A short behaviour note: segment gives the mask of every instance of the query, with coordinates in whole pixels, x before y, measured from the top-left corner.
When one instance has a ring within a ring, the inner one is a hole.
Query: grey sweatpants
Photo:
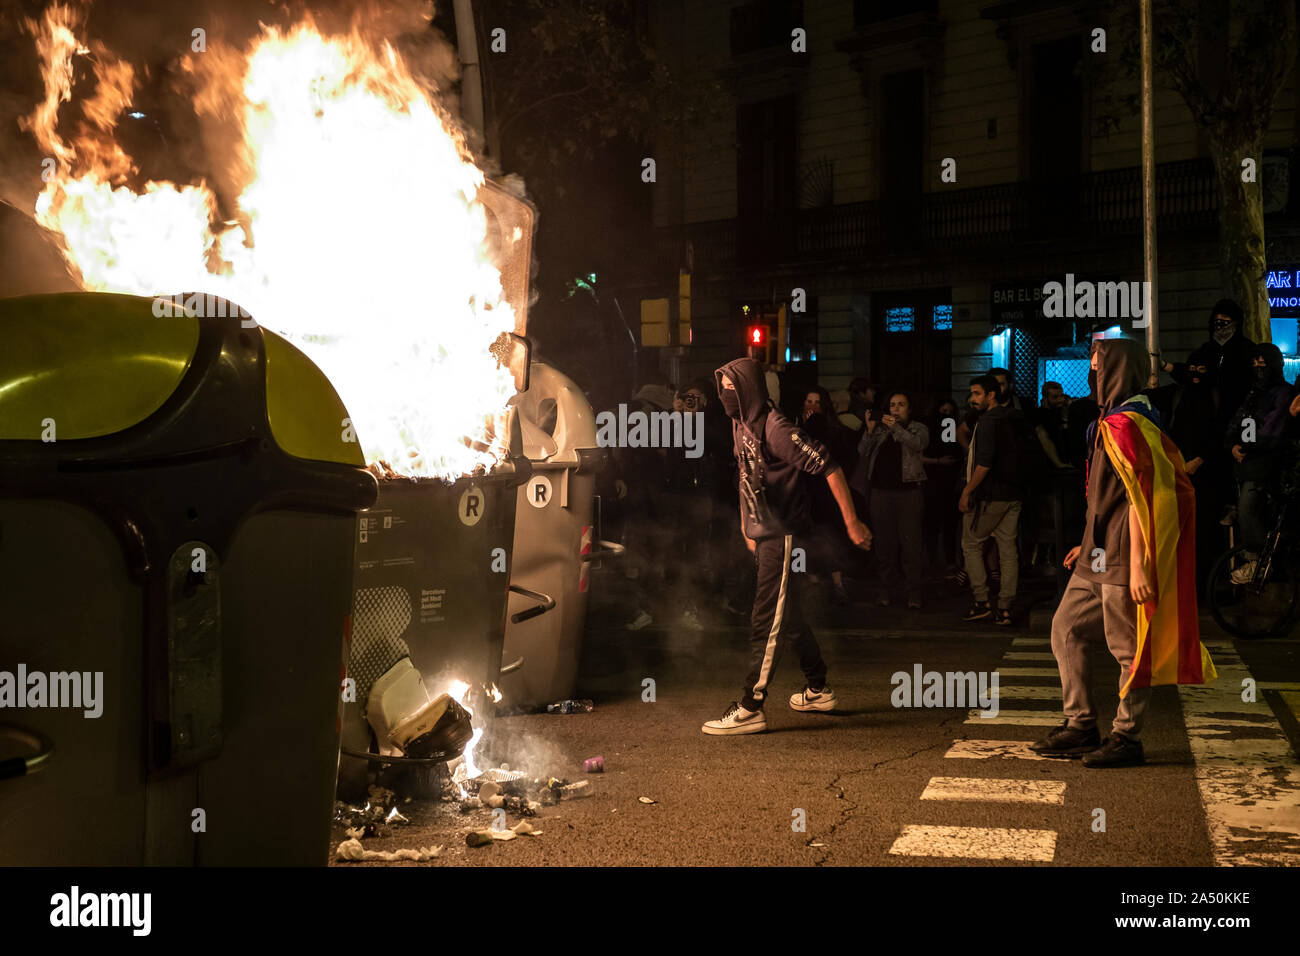
[[[1062,683],[1064,713],[1073,728],[1090,729],[1096,726],[1096,713],[1091,696],[1091,668],[1088,644],[1103,638],[1111,654],[1121,666],[1120,687],[1126,682],[1136,649],[1136,608],[1127,586],[1098,583],[1075,573],[1071,578],[1053,618],[1051,643]],[[1150,695],[1150,688],[1132,689],[1120,702],[1111,731],[1137,741],[1140,734],[1143,717]]]

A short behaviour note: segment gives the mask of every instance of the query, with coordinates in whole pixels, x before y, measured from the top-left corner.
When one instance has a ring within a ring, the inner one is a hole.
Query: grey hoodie
[[[715,372],[719,395],[732,420],[734,453],[738,464],[742,528],[747,538],[756,539],[806,531],[812,525],[806,475],[823,476],[837,467],[824,446],[795,425],[770,403],[763,371],[753,359],[743,358],[732,361]],[[724,373],[735,384],[735,408],[730,408],[721,380]],[[759,497],[766,501],[770,517],[757,513],[754,504]]]

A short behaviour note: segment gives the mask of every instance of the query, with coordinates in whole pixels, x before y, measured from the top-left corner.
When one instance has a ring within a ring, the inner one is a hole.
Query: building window
[[[937,0],[854,0],[854,25],[860,27],[886,20],[922,13],[935,13],[937,9]]]
[[[952,327],[952,304],[940,304],[934,306],[932,312],[932,329],[935,331],[951,331]]]
[[[1092,393],[1088,380],[1090,369],[1090,360],[1086,358],[1044,358],[1039,378],[1040,388],[1042,382],[1053,381],[1060,383],[1066,395],[1075,398],[1087,397]],[[1036,394],[1033,399],[1036,405],[1041,399],[1041,394]]]
[[[792,30],[803,25],[803,0],[753,0],[731,10],[731,54],[741,55],[765,49],[789,45]]]
[[[797,156],[797,112],[794,96],[779,98],[740,106],[737,113],[738,135],[737,168],[738,212],[738,251],[743,261],[752,264],[780,259],[790,251],[795,233],[793,218],[798,183]]]
[[[890,333],[911,332],[915,330],[915,309],[910,306],[901,306],[885,309],[885,331]]]

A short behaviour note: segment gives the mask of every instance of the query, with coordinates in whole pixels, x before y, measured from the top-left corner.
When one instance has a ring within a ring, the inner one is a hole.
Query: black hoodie
[[[1128,523],[1129,503],[1124,483],[1112,465],[1094,421],[1087,432],[1091,447],[1087,473],[1087,506],[1084,534],[1074,572],[1085,578],[1107,584],[1129,586],[1129,540]],[[1092,397],[1100,408],[1099,419],[1141,392],[1145,386],[1151,364],[1144,343],[1126,339],[1102,339],[1093,344],[1099,355],[1099,369],[1088,376],[1093,387]],[[1093,570],[1096,549],[1101,549],[1104,559],[1097,570]]]
[[[1216,357],[1209,349],[1202,347],[1192,352],[1187,361],[1187,382],[1163,386],[1146,392],[1159,411],[1166,430],[1187,462],[1201,457],[1208,474],[1213,471],[1216,458],[1223,453],[1219,423],[1223,419],[1219,404]],[[1193,365],[1207,367],[1207,372],[1193,376],[1190,370]]]
[[[1254,353],[1265,357],[1265,367],[1228,426],[1224,443],[1226,449],[1241,445],[1245,460],[1236,464],[1236,473],[1239,480],[1270,480],[1280,463],[1278,455],[1285,442],[1290,421],[1289,410],[1293,390],[1284,379],[1284,360],[1279,347],[1270,343],[1255,346]],[[1243,426],[1247,419],[1254,422],[1253,441],[1245,441],[1243,436],[1247,433]]]
[[[1255,382],[1252,359],[1255,343],[1243,334],[1244,320],[1241,308],[1231,300],[1221,300],[1211,309],[1207,322],[1208,339],[1197,350],[1210,367],[1221,396],[1219,427],[1226,425],[1228,418],[1238,409]],[[1214,321],[1217,314],[1223,314],[1236,320],[1237,332],[1222,346],[1214,338]],[[1189,380],[1186,363],[1175,363],[1172,377],[1177,383],[1186,384]]]
[[[824,446],[795,425],[770,403],[763,370],[753,359],[743,358],[732,361],[715,372],[719,395],[733,422],[733,448],[739,471],[742,529],[748,538],[758,539],[808,531],[811,523],[810,504],[805,475],[823,476],[837,467]],[[735,386],[735,407],[728,408],[728,398],[721,382],[724,373]],[[766,516],[754,504],[759,499],[765,500],[770,516]]]

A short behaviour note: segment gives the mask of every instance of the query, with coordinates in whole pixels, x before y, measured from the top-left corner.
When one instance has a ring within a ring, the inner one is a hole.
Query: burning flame
[[[482,771],[475,763],[473,759],[473,753],[483,735],[483,728],[474,728],[473,734],[463,751],[466,779],[472,779],[481,775]],[[455,678],[444,691],[467,710],[473,717],[473,712],[468,703],[470,684]]]
[[[155,296],[195,290],[226,297],[306,353],[330,379],[346,405],[368,462],[386,461],[399,473],[453,478],[493,464],[504,455],[506,403],[515,394],[513,378],[487,350],[502,332],[515,331],[515,318],[487,248],[487,214],[476,196],[485,179],[451,122],[388,42],[374,45],[357,34],[323,36],[309,19],[285,30],[265,26],[246,53],[212,44],[206,54],[191,54],[181,67],[200,82],[193,104],[199,115],[237,122],[230,173],[239,188],[231,218],[207,183],[148,182],[137,191],[126,182],[139,172],[116,140],[118,118],[132,105],[135,71],[102,46],[80,39],[81,12],[54,4],[39,21],[27,21],[41,59],[46,96],[24,123],[58,167],[35,203],[36,220],[59,237],[70,270],[85,290]],[[74,56],[90,53],[97,93],[81,104],[84,120],[67,140],[59,128],[59,106],[73,99]]]

